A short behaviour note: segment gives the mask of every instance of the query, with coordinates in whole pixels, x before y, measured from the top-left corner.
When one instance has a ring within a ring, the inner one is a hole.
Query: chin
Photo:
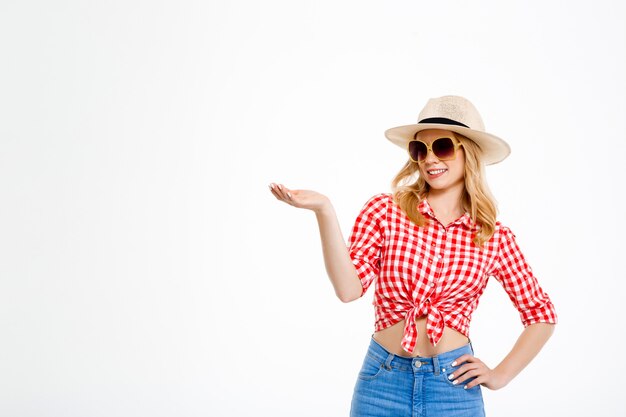
[[[446,181],[426,181],[430,188],[433,189],[444,189],[452,185],[453,184],[450,184]]]
[[[428,182],[427,180],[427,184],[428,184],[430,189],[433,190],[442,191],[458,186],[459,184],[463,184],[463,181],[461,181],[453,183],[447,181],[437,182],[439,181],[433,182]]]

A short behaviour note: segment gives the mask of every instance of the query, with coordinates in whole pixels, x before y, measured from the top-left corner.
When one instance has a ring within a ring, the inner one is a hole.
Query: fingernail
[[[449,380],[450,380],[454,378],[454,374],[451,374],[448,376]]]
[[[291,195],[288,191],[287,195],[291,200],[292,196]]]
[[[278,187],[281,191],[282,189],[282,185],[278,185]]]
[[[452,382],[454,386],[455,385],[458,384],[458,381],[456,380]]]
[[[273,184],[269,184],[269,186],[270,190],[273,190]]]
[[[457,364],[457,362],[455,361],[453,362],[452,362],[451,366],[456,366]]]

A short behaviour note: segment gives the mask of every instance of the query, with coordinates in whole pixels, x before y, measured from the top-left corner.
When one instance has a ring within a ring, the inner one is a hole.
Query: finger
[[[457,366],[465,362],[471,362],[471,361],[476,358],[472,355],[468,354],[464,354],[453,362],[452,362],[451,366]]]
[[[447,376],[451,380],[458,381],[455,383],[459,383],[463,381],[469,377],[465,375],[469,372],[479,369],[485,365],[481,361],[477,362],[467,362]]]
[[[289,190],[281,184],[273,184],[273,183],[269,186],[272,190],[272,192],[282,200],[286,202],[290,201],[289,200],[288,196]]]
[[[469,389],[475,387],[475,386],[483,384],[488,381],[488,379],[487,375],[481,375],[464,385],[464,389]]]
[[[296,202],[296,198],[295,191],[288,188],[282,185],[281,184],[280,189],[282,193],[285,197],[286,201],[290,203],[290,204],[294,204]]]
[[[269,186],[269,188],[272,193],[277,199],[282,200],[282,196],[276,184],[272,183]]]
[[[291,190],[281,184],[278,184],[278,189],[282,196],[284,197],[285,201],[291,201],[292,199],[292,197]]]
[[[277,195],[279,191],[277,184],[273,183],[270,183],[268,187],[269,187],[270,191],[275,195]]]
[[[479,378],[475,378],[475,379],[466,384],[463,388],[466,389],[470,389],[483,382],[478,380],[480,379]]]
[[[462,374],[456,376],[455,381],[454,379],[453,384],[461,384],[471,378],[473,378],[479,376],[483,374],[480,369],[471,369]]]
[[[270,187],[271,191],[275,198],[280,201],[290,205],[294,205],[294,203],[289,192],[285,193],[284,190],[285,189],[281,190],[276,186],[272,187],[274,188]]]
[[[463,376],[472,369],[466,366],[464,366],[459,368],[452,373],[448,375],[448,379],[452,381],[455,385],[463,381],[468,378]]]

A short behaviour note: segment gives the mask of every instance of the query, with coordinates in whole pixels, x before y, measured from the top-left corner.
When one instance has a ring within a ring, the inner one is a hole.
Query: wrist
[[[324,201],[317,207],[313,208],[313,210],[318,217],[324,217],[335,214],[333,205],[332,204],[328,198],[324,198]]]
[[[508,383],[512,380],[514,376],[509,373],[504,369],[499,366],[493,369],[494,389],[504,388]]]

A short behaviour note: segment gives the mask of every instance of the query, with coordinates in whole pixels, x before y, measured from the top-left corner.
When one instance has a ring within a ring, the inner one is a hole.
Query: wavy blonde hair
[[[480,158],[480,149],[475,142],[457,133],[452,133],[461,142],[465,156],[464,179],[464,190],[462,198],[462,206],[469,214],[471,218],[480,227],[472,241],[478,246],[482,246],[494,234],[497,213],[496,202],[488,187],[485,176],[483,163]],[[410,220],[419,226],[425,226],[428,222],[418,209],[419,202],[428,196],[430,187],[427,183],[419,174],[419,164],[409,159],[392,181],[393,198]]]

